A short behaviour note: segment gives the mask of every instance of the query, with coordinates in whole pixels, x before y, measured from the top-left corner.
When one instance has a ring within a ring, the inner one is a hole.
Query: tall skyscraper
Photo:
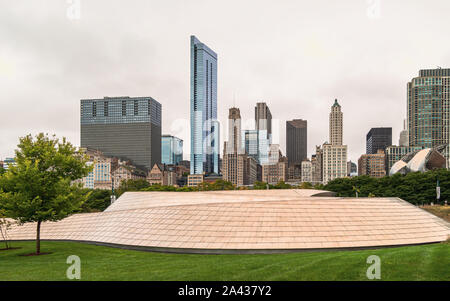
[[[408,132],[407,127],[407,125],[406,118],[403,122],[403,129],[400,133],[399,140],[399,146],[408,146],[409,144]]]
[[[162,137],[161,146],[162,144],[161,157],[162,157],[161,162],[163,164],[172,165],[176,165],[183,160],[183,140],[177,137],[169,135],[163,135]]]
[[[258,131],[256,130],[245,130],[244,132],[243,147],[244,148],[247,155],[253,157],[258,163]]]
[[[191,149],[190,174],[219,173],[219,149],[220,143],[219,139],[220,135],[219,128],[219,124],[217,120],[217,54],[207,46],[199,41],[195,36],[191,36],[191,117]]]
[[[447,167],[448,167],[450,135],[450,69],[427,69],[419,71],[419,76],[412,79],[407,85],[407,114],[409,138],[409,146],[422,146],[428,148],[434,147],[440,145],[447,145],[444,154],[447,160]]]
[[[258,163],[262,165],[269,163],[269,149],[272,142],[272,116],[269,108],[266,103],[262,102],[256,104],[255,109],[255,126],[258,133]]]
[[[300,119],[295,119],[291,121],[286,121],[286,153],[288,160],[289,165],[301,165],[303,161],[307,158],[307,121]]]
[[[335,99],[335,101],[331,108],[331,111],[329,115],[329,125],[330,141],[331,145],[342,145],[343,143],[343,114],[341,111],[341,107],[338,103],[337,99]]]
[[[154,164],[161,162],[161,104],[150,97],[138,97],[132,98],[126,96],[122,97],[105,97],[102,99],[89,99],[81,100],[80,110],[81,118],[81,147],[99,150],[103,152],[105,156],[117,157],[123,159],[130,160],[135,166],[150,170]]]
[[[391,146],[392,144],[392,127],[380,127],[378,128],[371,128],[366,137],[366,154],[377,154],[379,149],[385,151],[386,147]]]
[[[333,179],[347,177],[347,146],[342,144],[343,140],[343,114],[341,110],[341,107],[336,99],[331,108],[330,117],[330,123],[329,127],[330,131],[330,139],[331,143],[327,143],[323,144],[322,173],[324,185]]]
[[[242,134],[241,125],[241,119],[240,110],[237,108],[231,108],[229,111],[228,123],[229,127],[229,138],[227,142],[224,142],[224,147],[222,163],[222,167],[223,179],[232,183],[238,186],[251,185],[256,181],[257,175],[257,164],[256,160],[245,153],[245,149],[242,144],[241,132]]]

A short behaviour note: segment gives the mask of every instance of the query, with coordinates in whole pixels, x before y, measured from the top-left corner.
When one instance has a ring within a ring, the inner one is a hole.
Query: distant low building
[[[301,182],[306,182],[311,183],[313,182],[312,175],[312,162],[309,160],[303,160],[301,164]]]
[[[3,162],[3,168],[6,170],[10,169],[9,168],[9,166],[15,166],[16,164],[15,159],[13,158],[5,158],[5,160]]]
[[[376,154],[364,154],[359,158],[358,163],[358,175],[369,175],[370,177],[379,178],[386,176],[385,159],[385,154],[383,150],[379,149]]]
[[[385,152],[386,160],[386,174],[389,174],[389,172],[394,164],[400,160],[406,155],[413,152],[420,150],[425,148],[422,146],[391,146],[387,147]]]
[[[147,178],[147,180],[150,184],[151,185],[157,184],[165,186],[172,186],[177,185],[177,175],[174,167],[170,167],[164,164],[154,164],[153,168],[149,171]]]
[[[187,185],[189,187],[194,187],[202,183],[203,183],[204,177],[204,175],[202,174],[190,174],[189,176],[188,174],[188,178]]]

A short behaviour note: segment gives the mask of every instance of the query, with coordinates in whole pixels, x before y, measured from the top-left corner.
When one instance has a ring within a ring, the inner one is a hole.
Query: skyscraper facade
[[[406,120],[404,120],[403,125],[403,129],[400,133],[399,138],[399,146],[408,146],[409,144],[409,140],[407,126]]]
[[[380,127],[378,128],[371,128],[371,129],[366,136],[366,154],[377,154],[379,149],[385,151],[386,147],[392,145],[392,127]]]
[[[253,157],[258,163],[258,131],[256,130],[246,130],[244,132],[243,147],[245,150],[245,152],[248,156]]]
[[[125,96],[123,97],[105,97],[102,99],[89,99],[81,100],[80,110],[81,120],[81,147],[99,150],[103,152],[105,156],[117,157],[126,160],[130,160],[132,164],[143,169],[150,170],[155,163],[161,163],[161,104],[150,97],[136,97],[132,98]]]
[[[447,166],[448,168],[450,133],[450,69],[428,69],[419,71],[419,76],[412,79],[407,85],[407,114],[409,138],[409,146],[422,146],[428,148],[434,147],[440,145],[447,145],[444,154],[447,160]]]
[[[286,122],[286,153],[288,160],[289,165],[300,165],[307,157],[307,121],[300,119],[294,119]]]
[[[343,114],[341,110],[341,106],[338,103],[337,99],[335,99],[335,101],[331,108],[331,111],[329,115],[329,129],[330,141],[331,145],[342,145],[343,143],[342,138],[343,140]]]
[[[162,148],[161,153],[161,163],[169,165],[177,165],[183,158],[183,140],[177,137],[169,135],[163,135],[161,139],[161,144]]]
[[[331,108],[330,117],[330,123],[329,127],[330,131],[330,139],[331,143],[327,143],[323,144],[322,170],[323,182],[325,184],[334,179],[339,178],[347,177],[347,145],[343,145],[343,114],[341,110],[341,107],[336,99]]]
[[[223,179],[232,183],[237,186],[251,185],[256,181],[257,175],[257,163],[255,159],[245,153],[245,148],[243,147],[241,133],[242,133],[241,124],[241,119],[240,110],[237,108],[231,108],[229,111],[228,122],[229,128],[228,133],[229,137],[227,142],[224,142],[224,147],[222,163],[222,169]]]
[[[220,141],[219,124],[217,120],[217,54],[207,46],[199,41],[195,36],[191,36],[191,117],[191,149],[190,174],[219,173],[219,151]]]
[[[272,115],[269,108],[266,103],[262,102],[258,102],[255,107],[255,126],[258,133],[258,163],[262,165],[269,163],[269,149],[272,142]]]

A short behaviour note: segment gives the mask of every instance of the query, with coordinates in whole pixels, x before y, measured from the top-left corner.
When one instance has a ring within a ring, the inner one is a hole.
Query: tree
[[[11,222],[6,219],[4,213],[4,209],[0,210],[0,238],[4,241],[5,245],[5,249],[10,249],[11,247],[10,243],[9,242],[9,238],[8,233],[7,233],[11,225]],[[0,200],[1,202],[1,198]]]
[[[116,192],[118,196],[121,196],[124,192],[131,191],[139,191],[145,188],[148,188],[150,185],[148,181],[144,179],[130,179],[122,182]]]
[[[87,158],[76,150],[74,146],[63,137],[62,142],[54,136],[50,137],[46,134],[40,133],[34,138],[30,135],[21,138],[15,153],[16,166],[11,166],[6,173],[0,178],[0,191],[1,205],[6,217],[15,219],[19,224],[27,222],[36,222],[36,254],[40,254],[40,230],[42,221],[59,221],[80,208],[86,197],[78,185],[71,185],[72,181],[86,176],[92,168],[86,165]]]

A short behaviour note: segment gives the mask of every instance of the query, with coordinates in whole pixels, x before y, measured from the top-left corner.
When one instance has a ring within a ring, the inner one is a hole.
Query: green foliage
[[[0,167],[0,176],[3,175],[6,171],[3,167]]]
[[[103,211],[110,205],[111,201],[111,190],[105,190],[97,189],[93,190],[89,189],[82,189],[85,196],[86,200],[82,205],[79,211],[84,213],[91,212],[99,212]]]
[[[128,179],[130,180],[123,181],[117,190],[116,193],[118,197],[124,193],[124,192],[131,191],[140,191],[144,189],[149,187],[150,185],[147,180],[143,179]]]
[[[16,166],[11,166],[0,178],[0,209],[4,210],[5,216],[16,220],[20,223],[33,222],[38,222],[37,239],[37,253],[39,253],[39,235],[40,223],[44,221],[56,221],[62,219],[80,208],[84,200],[82,191],[78,185],[71,185],[72,181],[86,176],[92,168],[86,166],[87,159],[76,151],[75,147],[64,138],[62,141],[53,137],[51,138],[46,134],[40,133],[34,138],[30,135],[21,138],[16,151]]]
[[[267,183],[258,181],[256,181],[253,186],[253,190],[254,189],[258,190],[267,189]]]
[[[314,188],[312,184],[308,182],[302,182],[299,186],[298,188],[301,189],[312,189]]]
[[[331,181],[322,188],[325,190],[336,192],[337,196],[348,197],[354,197],[357,190],[360,197],[398,197],[411,203],[416,204],[427,204],[436,200],[436,185],[437,179],[439,179],[441,190],[441,201],[450,199],[450,171],[443,169],[439,169],[422,173],[410,173],[406,175],[397,174],[381,178],[372,178],[368,176],[361,176],[349,178],[342,178]]]

